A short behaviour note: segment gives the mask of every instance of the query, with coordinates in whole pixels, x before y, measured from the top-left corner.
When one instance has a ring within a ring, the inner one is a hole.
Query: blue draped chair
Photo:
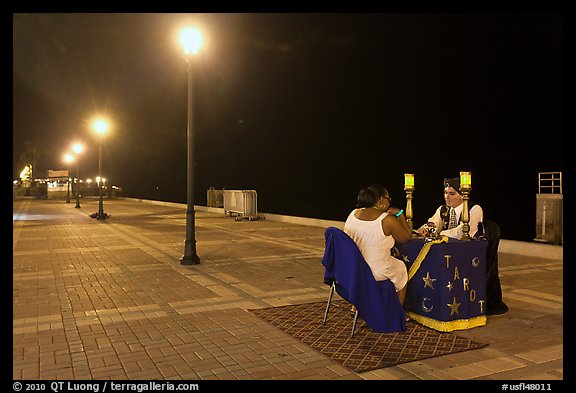
[[[390,280],[376,281],[373,276],[369,266],[364,259],[355,242],[343,231],[335,227],[328,227],[324,234],[326,243],[322,263],[325,269],[324,278],[324,283],[331,286],[330,293],[324,317],[324,323],[326,323],[334,289],[343,299],[357,307],[352,328],[351,337],[353,337],[356,324],[356,320],[359,315],[374,332],[400,332],[406,330],[406,315],[396,293],[394,285]]]

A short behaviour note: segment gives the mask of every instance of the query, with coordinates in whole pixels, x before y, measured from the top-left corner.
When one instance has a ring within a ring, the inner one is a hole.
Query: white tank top
[[[384,212],[375,220],[369,221],[357,219],[354,213],[361,209],[355,209],[349,215],[345,223],[344,230],[355,242],[358,246],[364,258],[370,267],[376,280],[391,279],[395,276],[395,272],[390,270],[397,270],[391,266],[390,259],[396,259],[391,257],[390,250],[395,244],[394,238],[390,235],[385,235],[382,226],[382,220],[390,213]]]

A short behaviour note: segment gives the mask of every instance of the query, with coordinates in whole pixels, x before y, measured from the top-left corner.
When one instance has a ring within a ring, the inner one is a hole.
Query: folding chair
[[[334,292],[336,288],[336,282],[337,281],[333,280],[331,286],[329,295],[328,299],[324,316],[323,324],[326,324],[330,307],[332,305],[339,307],[338,305],[334,304],[332,304],[332,297]],[[350,336],[351,338],[354,337],[355,330],[357,322],[358,314],[358,310],[356,307],[355,311],[352,328]]]
[[[373,276],[369,266],[364,259],[357,245],[345,232],[335,227],[328,227],[325,231],[326,245],[322,263],[325,268],[324,283],[331,286],[324,316],[323,324],[327,322],[333,295],[335,290],[344,299],[356,307],[350,338],[354,336],[358,317],[362,318],[370,328],[377,332],[397,332],[406,330],[406,315],[402,306],[399,301],[394,285],[390,280],[376,281]]]

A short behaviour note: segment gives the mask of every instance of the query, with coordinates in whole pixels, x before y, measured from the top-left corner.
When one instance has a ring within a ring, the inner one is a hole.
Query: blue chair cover
[[[337,293],[343,298],[354,305],[358,311],[358,315],[376,332],[397,332],[406,330],[406,315],[396,293],[394,285],[390,280],[376,281],[373,276],[369,266],[365,261],[355,242],[345,232],[335,227],[328,227],[324,234],[326,242],[325,251],[321,262],[325,268],[324,283],[331,285],[335,280]]]

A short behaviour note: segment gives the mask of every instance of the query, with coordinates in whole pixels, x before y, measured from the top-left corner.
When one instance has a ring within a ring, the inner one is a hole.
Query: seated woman
[[[408,278],[407,269],[404,262],[392,256],[391,251],[396,242],[405,243],[411,239],[411,231],[402,210],[391,206],[391,199],[386,188],[379,185],[372,185],[359,191],[357,199],[357,208],[350,213],[344,225],[344,232],[350,236],[357,245],[370,268],[376,281],[389,280],[394,284],[401,305],[403,305],[406,294]]]

